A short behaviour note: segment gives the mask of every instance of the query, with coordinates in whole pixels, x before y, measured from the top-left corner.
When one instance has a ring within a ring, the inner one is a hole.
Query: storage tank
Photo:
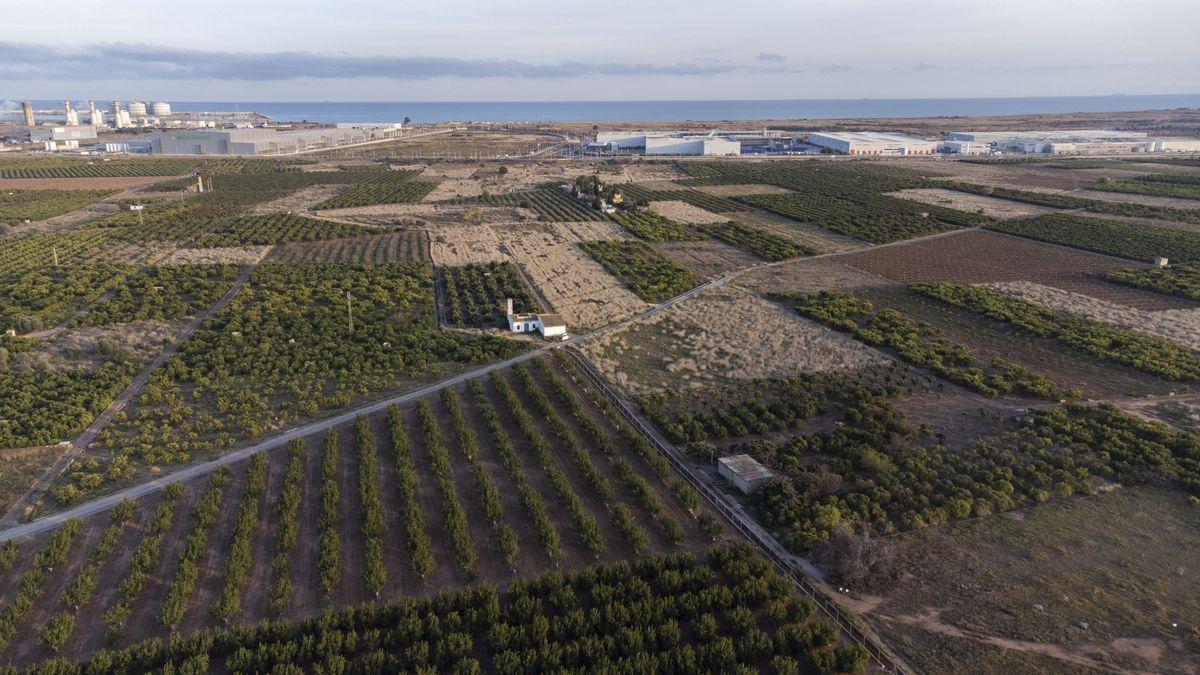
[[[171,108],[169,103],[161,101],[154,101],[151,106],[151,111],[153,116],[160,117],[171,115]]]
[[[143,117],[147,116],[147,109],[145,103],[140,101],[130,101],[128,105],[128,112],[131,117]]]

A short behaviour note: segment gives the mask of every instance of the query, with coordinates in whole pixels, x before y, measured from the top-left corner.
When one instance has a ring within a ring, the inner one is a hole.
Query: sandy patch
[[[599,336],[584,343],[583,349],[606,376],[636,394],[668,387],[705,387],[737,380],[783,377],[803,372],[855,370],[887,359],[880,353],[848,337],[802,317],[787,308],[741,288],[727,286],[707,290],[648,319]]]
[[[972,213],[982,213],[989,216],[1001,219],[1039,215],[1056,211],[1055,209],[1010,200],[943,189],[910,189],[892,193],[892,196],[928,204],[946,207]]]
[[[1200,309],[1180,309],[1156,311],[1143,311],[1099,300],[1088,296],[1030,282],[1007,282],[984,285],[990,288],[1034,302],[1054,310],[1168,339],[1194,349],[1200,349]]]
[[[224,263],[247,264],[257,264],[272,251],[272,245],[260,246],[209,248],[183,248],[175,250],[156,263],[160,265]]]
[[[665,217],[679,222],[693,224],[701,224],[727,222],[731,219],[725,215],[716,214],[678,200],[671,200],[667,201],[654,201],[649,203],[649,209]]]

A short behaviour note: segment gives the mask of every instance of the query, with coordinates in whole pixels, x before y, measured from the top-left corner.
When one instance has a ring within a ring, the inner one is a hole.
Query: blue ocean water
[[[501,122],[590,121],[600,122],[637,121],[705,121],[781,119],[881,118],[1106,112],[1200,107],[1200,94],[1177,95],[1134,95],[1045,97],[913,99],[720,100],[680,101],[456,102],[364,102],[170,101],[173,110],[182,112],[252,110],[279,121],[346,122],[396,122],[407,116],[417,123],[456,121]],[[61,101],[35,101],[36,108],[61,107]]]

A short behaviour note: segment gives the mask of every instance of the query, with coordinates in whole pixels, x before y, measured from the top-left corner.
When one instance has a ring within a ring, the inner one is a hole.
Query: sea
[[[630,122],[869,118],[948,117],[994,115],[1074,113],[1200,108],[1200,94],[1174,95],[1131,95],[1042,97],[870,99],[572,101],[359,102],[169,101],[175,112],[257,112],[278,121],[365,123],[399,122],[406,117],[417,123],[461,121],[490,122]],[[62,106],[60,101],[34,101],[35,108],[50,109]]]

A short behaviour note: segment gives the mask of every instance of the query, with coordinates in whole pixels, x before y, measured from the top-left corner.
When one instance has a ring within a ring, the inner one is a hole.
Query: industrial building
[[[950,142],[967,142],[985,144],[994,152],[1012,152],[1030,154],[1073,154],[1082,155],[1115,154],[1146,152],[1189,152],[1200,151],[1200,139],[1188,138],[1151,138],[1146,132],[1136,131],[1093,129],[1074,130],[1041,130],[1014,132],[994,131],[966,131],[949,133]]]
[[[741,141],[719,137],[688,138],[660,137],[651,136],[645,139],[645,155],[708,155],[721,156],[740,155]]]
[[[635,131],[603,131],[598,133],[593,149],[604,152],[641,151],[648,155],[738,155],[741,151],[741,142],[729,134],[718,135],[714,132],[692,132],[670,131],[657,132]]]
[[[31,127],[29,133],[31,142],[60,141],[68,141],[93,140],[97,138],[96,128],[88,123],[87,125],[67,125]]]
[[[751,494],[764,482],[774,476],[772,471],[747,454],[740,454],[719,458],[717,462],[718,473],[745,494]]]
[[[887,133],[871,132],[809,132],[807,136],[807,143],[849,155],[889,155],[893,156],[932,155],[937,152],[937,143],[919,138]]]
[[[153,154],[188,155],[279,155],[390,139],[400,136],[401,124],[382,124],[378,125],[355,125],[292,131],[282,131],[272,128],[260,128],[205,130],[156,133],[151,140]]]

